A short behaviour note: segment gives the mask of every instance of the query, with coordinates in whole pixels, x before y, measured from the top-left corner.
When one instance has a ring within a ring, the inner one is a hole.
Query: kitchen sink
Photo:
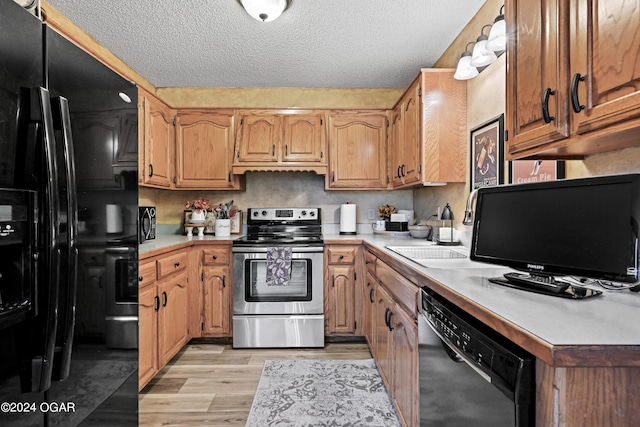
[[[390,250],[408,258],[413,260],[416,259],[454,259],[467,258],[467,255],[460,251],[449,248],[438,247],[400,246],[385,246]]]
[[[476,262],[469,260],[467,253],[467,249],[460,247],[455,249],[435,246],[424,247],[418,246],[386,246],[386,248],[424,267],[430,268],[447,269],[487,268],[486,264]]]

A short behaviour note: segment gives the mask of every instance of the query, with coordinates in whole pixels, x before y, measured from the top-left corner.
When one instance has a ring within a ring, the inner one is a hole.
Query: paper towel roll
[[[357,234],[356,231],[356,204],[342,204],[340,210],[340,234],[348,234],[353,235]]]
[[[117,233],[121,233],[123,230],[123,221],[122,208],[120,205],[112,204],[107,204],[106,207],[106,217],[107,233],[112,234]]]

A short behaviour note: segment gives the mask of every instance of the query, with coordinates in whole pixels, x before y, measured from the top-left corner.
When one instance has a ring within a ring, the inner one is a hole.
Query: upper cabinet
[[[147,92],[140,89],[139,94],[140,111],[139,166],[139,183],[143,185],[161,188],[173,188],[174,162],[175,111]]]
[[[326,174],[326,146],[325,115],[324,111],[302,110],[238,110],[236,114],[238,122],[235,155],[233,159],[233,172],[241,174],[247,171],[257,170],[300,171],[313,171],[320,174]]]
[[[453,69],[422,69],[392,111],[391,122],[392,130],[390,172],[392,178],[393,188],[402,188],[425,184],[456,182],[465,182],[466,178],[467,133],[466,126],[466,82],[453,79]]]
[[[507,32],[510,36],[507,53],[507,93],[506,112],[507,154],[509,158],[538,157],[570,158],[637,145],[637,131],[640,126],[640,79],[637,72],[637,65],[640,58],[638,43],[640,12],[636,2],[627,2],[620,0],[545,0],[534,2],[519,0],[507,0],[505,5]]]
[[[387,129],[388,119],[385,111],[332,111],[329,116],[329,172],[326,177],[325,186],[328,189],[386,189],[388,185],[387,168]]]
[[[183,189],[241,189],[245,183],[238,176],[232,175],[231,166],[233,156],[234,136],[234,110],[178,110],[176,118],[176,174],[175,187]]]

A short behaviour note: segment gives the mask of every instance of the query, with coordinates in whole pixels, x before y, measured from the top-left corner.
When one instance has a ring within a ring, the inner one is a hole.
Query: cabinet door
[[[158,283],[157,287],[160,300],[160,306],[158,318],[158,338],[159,342],[158,349],[160,366],[164,366],[182,347],[187,342],[188,336],[188,318],[187,314],[188,306],[187,281],[186,272],[183,272]]]
[[[578,134],[583,134],[631,119],[640,118],[640,25],[640,5],[638,1],[608,0],[571,0],[570,33],[572,37],[570,49],[571,83],[580,75],[585,81],[576,81],[578,98],[575,107],[584,106],[579,112],[574,112],[572,103],[571,132]]]
[[[233,142],[234,117],[232,111],[180,111],[177,116],[176,131],[176,188],[207,188],[224,189],[239,188],[239,183],[237,177],[231,175],[231,165],[234,151]]]
[[[237,162],[247,162],[258,163],[265,162],[269,163],[278,161],[277,149],[280,145],[282,130],[282,118],[272,114],[262,114],[254,112],[248,112],[240,115],[240,121],[238,135],[236,159]]]
[[[393,345],[391,332],[388,321],[392,305],[392,301],[390,296],[382,286],[377,286],[376,289],[375,320],[374,318],[376,333],[376,359],[380,368],[382,376],[384,377],[387,385],[390,386],[390,380],[394,377],[392,360],[393,354]]]
[[[326,313],[327,322],[326,329],[326,334],[347,334],[351,335],[355,334],[355,266],[351,265],[345,266],[335,266],[328,266],[327,276],[329,279],[327,290]]]
[[[139,373],[139,387],[141,390],[158,371],[158,365],[157,346],[158,342],[157,335],[157,316],[160,303],[157,296],[155,285],[150,285],[141,289],[139,293],[139,306],[138,310],[139,326],[139,365],[138,369]]]
[[[569,135],[568,122],[568,105],[567,76],[568,56],[565,8],[562,0],[543,0],[534,2],[525,0],[508,0],[505,5],[507,31],[510,36],[507,53],[506,111],[505,119],[508,134],[507,153],[511,155],[565,138]],[[543,112],[543,108],[548,112],[547,116]]]
[[[204,317],[203,336],[229,336],[231,331],[230,305],[232,304],[231,299],[231,292],[229,278],[229,268],[225,266],[207,266],[203,268],[203,291],[204,295],[203,302]]]
[[[403,183],[407,185],[413,184],[420,181],[420,155],[421,151],[420,146],[420,118],[421,110],[420,108],[421,102],[420,98],[421,90],[418,80],[410,89],[406,95],[402,103],[402,125],[403,129],[402,134],[402,162],[400,165]]]
[[[402,105],[400,104],[391,112],[390,125],[389,150],[390,153],[389,172],[391,176],[393,187],[396,188],[402,187],[404,183],[402,177],[402,172],[401,167],[404,155],[403,142],[403,133],[404,129],[402,121]]]
[[[419,394],[418,347],[418,334],[416,321],[397,305],[392,310],[392,315],[390,319],[390,323],[393,330],[393,356],[392,360],[393,370],[393,398],[398,408],[405,425],[411,426],[419,424],[418,412]]]
[[[155,187],[170,188],[172,180],[174,153],[174,115],[173,111],[161,102],[150,97],[145,96],[143,99],[144,107],[144,116],[143,120],[144,126],[144,162],[140,167],[143,172],[143,183]]]
[[[365,300],[363,305],[364,317],[364,333],[374,358],[377,357],[375,353],[376,347],[376,325],[375,321],[376,305],[376,281],[368,271],[365,278],[364,292],[365,292],[364,296]]]
[[[386,114],[333,113],[329,120],[329,127],[330,172],[327,178],[327,189],[387,189],[387,119]]]
[[[325,152],[325,137],[324,114],[296,114],[283,116],[284,136],[284,143],[282,157],[283,162],[311,162],[326,163]]]

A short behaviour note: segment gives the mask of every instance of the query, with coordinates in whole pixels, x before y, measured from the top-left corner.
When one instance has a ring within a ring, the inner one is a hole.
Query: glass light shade
[[[470,64],[475,67],[482,67],[487,66],[494,62],[497,58],[496,54],[491,50],[486,49],[487,40],[487,36],[481,35],[478,39],[475,45],[473,50],[473,54],[471,58]]]
[[[272,21],[278,18],[288,6],[288,0],[240,0],[241,4],[250,16],[259,21],[268,22]]]
[[[462,55],[458,63],[456,70],[454,74],[454,78],[458,80],[467,80],[477,76],[479,72],[476,68],[471,65],[471,54],[466,50]]]
[[[504,19],[500,19],[495,22],[492,27],[487,41],[486,48],[489,50],[496,52],[504,51],[506,48],[506,24]]]

